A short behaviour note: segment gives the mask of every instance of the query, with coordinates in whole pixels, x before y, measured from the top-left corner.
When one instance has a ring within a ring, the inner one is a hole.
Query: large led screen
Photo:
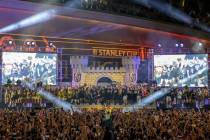
[[[204,87],[208,86],[208,55],[206,54],[192,54],[188,55],[155,55],[154,58],[154,78],[156,81],[158,86],[164,86],[162,87],[172,86],[185,87],[183,86],[194,87]]]
[[[2,69],[2,84],[6,84],[9,78],[14,84],[17,80],[21,80],[30,79],[34,82],[42,81],[43,84],[48,85],[55,85],[56,83],[56,68],[57,54],[41,53],[29,53],[11,52],[3,52],[2,57],[3,62]]]

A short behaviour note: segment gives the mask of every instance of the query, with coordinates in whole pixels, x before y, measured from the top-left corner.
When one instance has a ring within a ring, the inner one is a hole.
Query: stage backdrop
[[[185,86],[194,87],[203,87],[208,86],[208,55],[206,54],[186,54],[184,55],[155,55],[154,58],[154,78],[159,86],[167,87],[168,86],[177,86],[181,87]]]
[[[57,54],[49,53],[31,53],[13,52],[3,52],[2,55],[2,61],[3,59],[2,66],[2,84],[6,84],[9,78],[12,82],[16,82],[18,80],[23,80],[27,78],[29,78],[35,82],[40,81],[42,81],[44,85],[56,85],[56,70]]]

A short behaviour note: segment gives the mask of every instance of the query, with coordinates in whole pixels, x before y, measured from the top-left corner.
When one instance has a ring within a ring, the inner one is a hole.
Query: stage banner
[[[131,56],[138,56],[140,55],[139,50],[129,50],[113,49],[105,49],[97,48],[93,48],[93,51],[92,52],[94,56],[103,56],[112,57],[116,57]]]

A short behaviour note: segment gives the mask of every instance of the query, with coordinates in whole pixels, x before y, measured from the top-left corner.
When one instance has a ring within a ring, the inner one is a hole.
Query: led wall
[[[56,70],[57,54],[43,53],[31,53],[13,52],[3,52],[2,55],[2,61],[3,59],[2,66],[2,84],[6,84],[9,78],[14,84],[17,80],[23,80],[27,78],[29,78],[35,82],[40,81],[41,81],[46,85],[56,85]]]
[[[203,87],[208,86],[208,55],[206,54],[187,54],[185,55],[155,55],[154,58],[154,78],[159,86],[167,87],[168,86],[175,86],[182,87],[186,86],[193,87]]]

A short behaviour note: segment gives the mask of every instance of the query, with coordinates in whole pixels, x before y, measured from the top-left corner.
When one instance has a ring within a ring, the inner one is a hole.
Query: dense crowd
[[[42,97],[42,96],[35,91],[31,90],[27,88],[22,87],[22,86],[11,85],[9,86],[4,86],[2,87],[2,91],[3,95],[2,95],[4,106],[2,107],[30,107],[46,107],[46,104],[49,103],[48,101],[43,98]]]
[[[71,113],[60,110],[51,110],[29,111],[16,111],[0,110],[1,117],[0,126],[1,126],[0,131],[0,139],[4,140],[5,139],[18,139],[20,140],[25,139],[36,140],[40,139],[47,140],[61,139],[68,140],[75,139],[77,140],[86,139],[88,133],[92,138],[99,139],[94,134],[101,131],[102,127],[100,126],[101,122],[101,114],[97,113],[89,113],[91,114],[85,113],[79,114],[75,113],[72,115]],[[88,128],[90,130],[87,130],[87,126]]]
[[[113,104],[131,104],[139,102],[159,89],[155,84],[151,85],[147,84],[140,84],[133,86],[120,86],[114,85],[106,87],[92,86],[94,87],[84,86],[75,88],[71,87],[51,86],[38,87],[34,90],[31,90],[20,85],[6,85],[2,87],[4,103],[5,105],[3,109],[0,109],[0,139],[4,140],[11,139],[15,139],[19,140],[26,139],[35,139],[52,140],[56,139],[71,140],[120,140],[139,139],[176,140],[180,139],[191,140],[203,140],[210,139],[210,112],[203,109],[192,110],[192,106],[197,105],[198,107],[202,107],[204,103],[204,99],[209,97],[208,92],[208,88],[199,88],[191,89],[187,87],[183,88],[172,88],[170,93],[156,101],[158,109],[163,104],[171,110],[165,110],[147,109],[135,110],[135,112],[125,112],[124,108],[118,109],[111,106],[104,106],[104,108],[100,110],[91,108],[83,109],[79,112],[75,112],[65,111],[61,108],[57,109],[53,106],[47,107],[48,101],[39,94],[38,93],[39,89],[44,89],[59,98],[77,105],[98,104],[112,105]],[[189,104],[191,105],[190,109],[184,109],[184,108],[177,110],[173,107],[177,105],[182,105],[186,108]],[[31,109],[24,109],[25,106]],[[132,98],[128,99],[130,95]],[[37,106],[38,108],[33,108]]]
[[[116,117],[113,122],[114,123],[114,127],[117,132],[116,133],[116,134],[121,137],[118,139],[148,139],[167,140],[178,139],[193,140],[197,139],[201,140],[208,139],[210,138],[209,131],[210,127],[209,126],[209,119],[210,115],[209,112],[179,111],[170,111],[162,112],[143,110],[144,111],[133,112],[135,113],[123,114],[118,114],[114,117]]]
[[[64,100],[66,100],[74,104],[126,104],[131,104],[135,103],[139,100],[149,95],[158,89],[157,87],[153,86],[149,87],[148,85],[144,85],[126,86],[117,86],[115,85],[111,86],[111,85],[106,87],[96,86],[84,86],[76,88],[71,88],[67,87],[67,88],[52,87],[48,87],[44,88],[48,91],[49,91]]]
[[[74,88],[70,87],[48,86],[43,87],[44,90],[49,92],[61,99],[77,105],[84,104],[101,104],[105,105],[116,104],[122,104],[126,105],[129,104],[133,104],[157,90],[158,88],[154,86],[152,87],[147,86],[149,85],[142,85],[140,86],[129,86],[131,87],[123,86],[111,86],[105,87],[93,86],[91,87],[85,86]],[[36,91],[31,90],[27,88],[23,88],[22,86],[12,85],[8,85],[10,86],[4,86],[3,89],[3,93],[4,103],[9,107],[14,107],[18,106],[31,107],[32,105],[45,107],[48,102],[47,100],[46,100]]]
[[[165,108],[196,108],[198,109],[204,107],[205,103],[205,100],[208,100],[209,97],[208,88],[200,88],[190,89],[187,87],[186,87],[182,89],[176,89],[172,90],[172,92],[164,97],[164,98],[159,99],[157,102],[157,107],[160,107],[162,104],[164,107]]]
[[[143,84],[132,86],[117,86],[115,85],[106,87],[94,86],[90,87],[90,86],[75,87],[75,88],[71,87],[49,86],[42,87],[44,90],[49,92],[56,97],[75,105],[99,105],[97,104],[104,105],[132,105],[138,102],[139,104],[146,97],[153,94],[160,89],[160,88],[155,85]],[[187,107],[192,108],[202,108],[204,105],[204,101],[209,98],[208,88],[199,88],[191,89],[187,87],[183,88],[174,88],[172,91],[161,98],[153,102],[154,103],[156,102],[157,107],[163,106],[166,108],[176,108],[174,107],[183,108]],[[2,90],[4,102],[4,106],[9,107],[30,107],[28,108],[35,107],[52,107],[53,105],[46,99],[39,94],[37,90],[34,91],[24,87],[15,85],[10,85],[8,86],[3,86]]]
[[[43,110],[26,111],[20,110],[16,111],[6,110],[0,110],[0,139],[4,140],[11,139],[15,139],[19,140],[28,139],[32,140],[35,139],[52,140],[56,139],[71,140],[126,140],[133,139],[131,140],[143,139],[147,140],[151,139],[164,140],[178,140],[182,139],[189,140],[203,140],[210,139],[210,112],[196,112],[192,110],[188,111],[173,110],[167,111],[145,110],[140,110],[130,113],[123,113],[119,110],[114,110],[113,112],[107,111],[84,111],[81,113],[76,113],[66,112],[60,109],[47,109]]]

